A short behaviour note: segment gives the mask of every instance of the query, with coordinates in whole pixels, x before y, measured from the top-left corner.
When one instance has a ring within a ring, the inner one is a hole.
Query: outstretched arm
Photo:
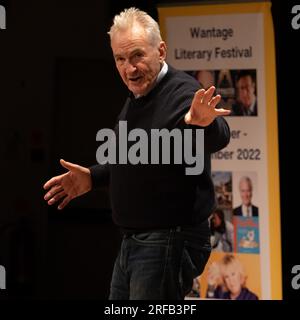
[[[67,162],[61,159],[60,162],[62,166],[68,170],[68,172],[58,176],[52,178],[43,185],[44,189],[49,191],[45,194],[44,199],[47,201],[48,205],[52,205],[60,201],[61,201],[58,206],[58,209],[63,209],[71,200],[84,194],[88,192],[92,189],[92,185],[91,174],[89,169],[70,162]]]

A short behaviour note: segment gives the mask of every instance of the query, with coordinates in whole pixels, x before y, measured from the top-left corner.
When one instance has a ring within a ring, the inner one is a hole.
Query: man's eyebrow
[[[136,53],[138,52],[142,52],[146,51],[142,48],[137,48],[133,49],[130,53],[131,55]]]
[[[114,58],[118,58],[122,56],[121,54],[113,54]]]
[[[135,48],[131,51],[128,54],[129,57],[134,55],[135,54],[140,52],[144,53],[145,51],[144,49],[139,47],[140,48]],[[112,55],[115,57],[113,58],[117,59],[121,57],[123,57],[127,55],[124,53],[117,53]]]

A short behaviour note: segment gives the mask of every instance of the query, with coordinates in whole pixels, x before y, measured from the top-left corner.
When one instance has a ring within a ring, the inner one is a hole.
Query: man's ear
[[[164,41],[161,41],[159,45],[159,54],[160,62],[162,62],[166,59],[167,49],[166,45]]]

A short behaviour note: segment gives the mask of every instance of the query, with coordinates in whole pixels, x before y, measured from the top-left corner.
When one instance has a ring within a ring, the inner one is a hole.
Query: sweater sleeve
[[[214,153],[226,147],[230,140],[230,130],[229,126],[224,118],[219,116],[207,127],[202,127],[194,125],[187,125],[184,120],[184,114],[180,120],[178,126],[180,128],[204,129],[204,142],[205,152],[210,153]]]
[[[222,149],[227,146],[230,140],[230,129],[226,121],[223,117],[217,117],[210,125],[204,128],[205,132],[204,139],[204,143],[206,152],[213,153],[214,153]]]
[[[109,165],[108,163],[106,164],[100,164],[89,167],[89,169],[91,173],[92,184],[92,188],[95,188],[107,186],[109,183],[110,178],[109,180],[110,175],[109,170]]]

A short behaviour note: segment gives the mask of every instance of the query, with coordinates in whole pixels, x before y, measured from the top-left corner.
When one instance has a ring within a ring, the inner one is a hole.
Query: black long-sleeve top
[[[230,142],[230,130],[224,118],[218,116],[210,125],[204,128],[204,169],[201,175],[185,175],[186,164],[139,164],[135,165],[129,164],[113,164],[97,165],[90,168],[93,187],[109,184],[113,217],[114,222],[119,226],[126,229],[135,229],[139,230],[156,229],[200,223],[210,215],[215,205],[214,187],[211,178],[211,154],[223,148]],[[185,125],[184,117],[191,105],[195,93],[199,88],[199,83],[190,76],[169,66],[167,73],[161,81],[145,96],[135,99],[132,95],[128,97],[119,117],[118,121],[127,121],[128,131],[135,128],[140,128],[145,130],[150,138],[150,130],[166,128],[170,131],[174,128],[185,129],[190,128],[194,129],[200,127]],[[118,150],[118,138],[119,128],[117,123],[115,131]],[[128,150],[134,142],[128,144]]]

